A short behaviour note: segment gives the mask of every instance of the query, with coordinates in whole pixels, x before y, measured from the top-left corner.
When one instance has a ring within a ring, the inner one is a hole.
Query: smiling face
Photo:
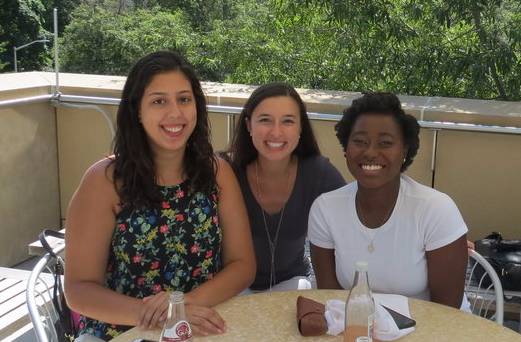
[[[171,71],[159,74],[153,77],[150,83],[145,89],[143,96],[140,103],[140,119],[149,141],[152,150],[157,157],[157,153],[174,152],[183,152],[186,146],[186,144],[196,125],[197,115],[196,103],[190,82],[182,72],[178,71]]]
[[[347,165],[351,173],[358,182],[361,187],[370,188],[375,189],[389,184],[394,181],[398,181],[401,171],[401,167],[406,154],[407,149],[404,143],[400,126],[396,122],[391,115],[376,113],[366,113],[359,116],[353,127],[347,142],[346,153]]]
[[[294,99],[288,96],[278,96],[265,99],[258,104],[253,111],[251,117],[247,122],[247,126],[248,130],[251,134],[253,144],[259,153],[259,157],[274,161],[289,158],[298,145],[301,129],[299,106]]]

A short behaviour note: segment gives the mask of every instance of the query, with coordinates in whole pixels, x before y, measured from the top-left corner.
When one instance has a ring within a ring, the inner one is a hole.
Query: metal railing
[[[91,104],[98,105],[107,105],[118,106],[121,100],[119,98],[86,96],[58,94],[54,95],[48,94],[12,100],[8,100],[0,101],[0,109],[20,105],[50,101],[54,101],[58,105],[64,103]],[[516,134],[521,134],[521,127],[496,126],[464,123],[431,121],[419,120],[419,124],[423,128],[438,130],[450,130],[465,131],[487,133]],[[212,105],[207,105],[209,113],[216,113],[231,116],[238,116],[241,112],[243,107]],[[337,121],[341,118],[341,114],[311,112],[307,112],[308,116],[311,120],[324,121]]]
[[[52,94],[44,94],[46,95],[41,95],[23,98],[10,100],[6,100],[0,101],[0,109],[3,109],[17,106],[22,105],[27,105],[37,103],[42,103],[51,101],[54,97]]]
[[[0,109],[15,106],[49,101],[56,106],[72,107],[80,109],[90,109],[95,110],[103,115],[109,128],[113,139],[115,132],[115,127],[109,114],[98,105],[102,105],[119,106],[121,98],[68,95],[57,92],[54,94],[42,95],[13,100],[8,100],[0,101]],[[448,122],[442,122],[418,120],[420,127],[433,131],[431,163],[430,168],[431,174],[431,186],[434,186],[439,132],[445,130],[485,133],[508,134],[521,135],[521,127],[512,127],[485,125],[464,123]],[[243,107],[214,105],[207,105],[209,113],[213,113],[226,115],[227,123],[226,131],[227,143],[230,143],[235,133],[237,116],[241,113]],[[311,120],[335,122],[341,118],[340,114],[308,112],[308,116]],[[421,118],[426,107],[424,106],[421,113]]]

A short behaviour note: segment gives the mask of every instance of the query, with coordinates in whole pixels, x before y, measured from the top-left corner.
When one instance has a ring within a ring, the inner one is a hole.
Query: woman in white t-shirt
[[[309,224],[309,239],[311,243],[312,263],[315,270],[318,288],[351,288],[355,262],[362,259],[369,263],[369,281],[373,292],[400,294],[427,300],[459,308],[462,302],[467,259],[466,236],[467,228],[457,207],[446,194],[422,185],[402,174],[412,162],[419,146],[419,125],[413,116],[405,114],[397,97],[389,93],[369,93],[356,100],[344,112],[342,119],[335,127],[337,136],[344,149],[348,168],[356,181],[334,191],[326,193],[316,199],[310,211]]]

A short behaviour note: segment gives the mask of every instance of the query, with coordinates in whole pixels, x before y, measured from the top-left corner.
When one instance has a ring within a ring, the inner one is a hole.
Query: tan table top
[[[330,299],[342,299],[347,298],[347,291],[335,290],[305,290],[299,291],[265,293],[235,297],[226,302],[219,304],[215,308],[227,323],[227,330],[226,334],[204,337],[195,337],[196,341],[206,342],[213,341],[239,342],[252,341],[342,341],[342,336],[333,337],[328,335],[321,337],[302,337],[297,330],[296,317],[296,300],[299,295],[314,299],[323,303]],[[448,307],[425,301],[411,299],[409,303],[412,316],[417,321],[416,330],[399,340],[405,342],[424,341],[449,341],[453,342],[470,341],[474,342],[479,341],[521,341],[521,335],[486,319]],[[144,338],[157,341],[161,331],[143,331],[135,327],[111,341],[115,342],[132,341],[137,338]]]

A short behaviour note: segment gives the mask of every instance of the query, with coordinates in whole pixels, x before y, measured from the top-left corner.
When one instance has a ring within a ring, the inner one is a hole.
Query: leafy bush
[[[176,50],[186,55],[197,39],[197,35],[192,31],[183,13],[179,11],[168,13],[157,10],[138,10],[134,12],[118,15],[97,7],[80,6],[73,14],[71,24],[66,27],[62,41],[61,65],[63,71],[81,73],[126,75],[130,67],[135,61],[147,53],[159,50]]]
[[[420,2],[409,0],[347,0],[339,1],[317,0],[213,0],[206,2],[191,0],[176,0],[133,1],[134,7],[127,11],[104,10],[95,5],[78,7],[72,15],[71,24],[66,27],[63,39],[62,60],[63,70],[73,72],[124,75],[135,60],[148,52],[164,49],[175,49],[186,55],[195,66],[203,79],[220,82],[259,84],[272,81],[286,81],[298,87],[358,91],[384,90],[402,94],[512,100],[521,100],[521,2],[514,0],[427,0]]]

